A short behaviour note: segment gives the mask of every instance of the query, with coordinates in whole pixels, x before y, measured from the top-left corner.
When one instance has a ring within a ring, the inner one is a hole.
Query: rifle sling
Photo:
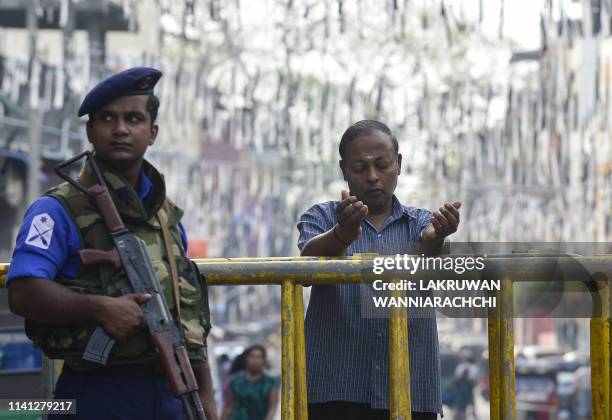
[[[180,293],[178,272],[173,252],[172,252],[170,235],[167,224],[167,215],[162,206],[158,212],[157,217],[161,227],[164,245],[170,268],[170,272],[173,286],[175,306],[175,315],[177,316],[177,320],[180,320]]]

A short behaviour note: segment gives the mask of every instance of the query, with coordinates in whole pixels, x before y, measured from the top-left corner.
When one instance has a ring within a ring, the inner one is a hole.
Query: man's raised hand
[[[335,211],[336,215],[337,223],[334,227],[335,235],[336,239],[344,246],[348,246],[361,235],[361,225],[362,221],[367,217],[368,211],[368,207],[362,201],[358,201],[356,196],[349,196],[348,192],[343,190],[341,193],[341,200],[338,204]]]
[[[446,203],[436,211],[433,212],[431,223],[422,233],[422,239],[425,241],[441,241],[447,236],[457,231],[460,220],[459,208],[461,207],[461,202],[453,202],[452,204]]]

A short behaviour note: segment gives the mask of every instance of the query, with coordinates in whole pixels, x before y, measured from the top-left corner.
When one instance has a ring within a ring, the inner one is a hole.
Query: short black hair
[[[374,120],[363,120],[355,123],[346,130],[342,136],[339,146],[339,153],[341,158],[344,159],[347,145],[352,141],[361,136],[369,134],[374,130],[376,130],[388,135],[392,142],[395,152],[399,154],[399,147],[397,139],[388,126],[381,122]]]
[[[159,98],[155,95],[154,94],[150,94],[146,105],[147,110],[150,114],[151,120],[151,125],[153,125],[157,119],[160,102]]]
[[[151,125],[153,125],[157,119],[160,102],[159,98],[153,94],[149,94],[147,99],[146,108],[150,115],[151,119]],[[92,122],[95,116],[95,112],[93,112],[88,115],[90,123]]]

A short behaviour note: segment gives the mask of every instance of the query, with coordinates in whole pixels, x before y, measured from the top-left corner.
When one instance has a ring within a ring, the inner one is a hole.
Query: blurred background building
[[[337,163],[337,147],[342,133],[352,122],[370,117],[386,122],[397,134],[405,161],[396,193],[403,202],[432,209],[449,200],[462,200],[462,224],[453,241],[546,242],[609,242],[612,238],[612,145],[609,125],[612,67],[612,3],[608,0],[432,0],[262,0],[258,1],[180,0],[0,0],[0,257],[8,262],[20,220],[29,202],[57,181],[52,166],[88,147],[83,125],[75,111],[89,88],[112,72],[139,65],[159,67],[164,73],[157,92],[161,100],[159,140],[147,155],[167,176],[169,194],[184,210],[191,257],[296,256],[296,219],[311,203],[338,198],[343,185]],[[252,341],[263,341],[278,349],[280,295],[278,288],[258,286],[210,290],[217,353],[235,354]],[[555,346],[567,351],[588,350],[587,320],[517,320],[517,345]],[[485,320],[444,320],[440,324],[440,340],[453,351],[476,342],[486,349]],[[18,321],[5,310],[1,313],[3,325],[12,326]]]

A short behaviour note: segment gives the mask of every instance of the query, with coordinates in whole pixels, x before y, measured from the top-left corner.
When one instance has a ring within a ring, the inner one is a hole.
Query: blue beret
[[[155,85],[163,74],[157,69],[145,67],[134,67],[113,75],[98,83],[86,96],[80,106],[78,113],[79,117],[87,114],[91,114],[109,103],[115,99],[122,96],[143,95],[152,94]]]

